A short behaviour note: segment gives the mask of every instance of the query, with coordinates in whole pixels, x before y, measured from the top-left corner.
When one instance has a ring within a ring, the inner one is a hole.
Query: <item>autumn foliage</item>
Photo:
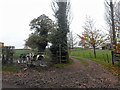
[[[83,26],[84,29],[84,33],[83,31],[82,35],[77,34],[81,40],[80,43],[80,45],[84,46],[83,47],[88,49],[89,48],[93,48],[94,50],[94,55],[96,59],[96,55],[95,48],[100,46],[104,45],[107,40],[109,40],[109,35],[107,34],[103,34],[102,35],[101,30],[96,30],[98,29],[94,28],[94,24],[92,19],[90,18],[88,18],[86,22],[84,28]]]

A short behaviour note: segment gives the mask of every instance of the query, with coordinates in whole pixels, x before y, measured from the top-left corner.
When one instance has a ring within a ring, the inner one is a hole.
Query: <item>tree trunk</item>
[[[96,59],[96,54],[95,45],[93,45],[94,52],[94,56]]]
[[[114,17],[114,13],[113,6],[114,8],[113,3],[114,2],[110,1],[110,6],[111,12],[112,24],[113,36],[113,44],[116,45],[116,42],[115,37],[116,39],[115,32],[115,27],[114,20],[115,22]]]

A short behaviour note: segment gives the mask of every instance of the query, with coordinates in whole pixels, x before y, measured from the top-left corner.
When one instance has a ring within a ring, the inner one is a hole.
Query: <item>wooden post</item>
[[[112,63],[114,66],[114,57],[113,59],[114,55],[114,53],[115,52],[111,51],[112,57]]]
[[[90,51],[89,52],[90,58],[92,58]]]
[[[106,56],[107,54],[107,60],[109,64],[109,58],[107,53]]]
[[[104,55],[103,53],[103,58],[106,63],[105,57],[104,59]]]
[[[59,44],[59,54],[60,64],[61,62],[61,44]]]

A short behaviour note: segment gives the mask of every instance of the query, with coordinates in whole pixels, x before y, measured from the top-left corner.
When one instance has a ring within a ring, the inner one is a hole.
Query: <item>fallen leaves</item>
[[[115,74],[118,75],[120,74],[120,68],[117,66],[111,65],[113,64],[108,64],[110,65],[106,65],[105,69],[110,71]]]

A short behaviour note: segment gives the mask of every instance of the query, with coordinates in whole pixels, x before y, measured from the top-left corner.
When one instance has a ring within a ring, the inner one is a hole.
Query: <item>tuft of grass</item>
[[[59,67],[58,68],[67,66],[73,64],[74,62],[71,58],[69,63],[66,63],[54,64],[55,67]]]
[[[88,66],[90,64],[88,62],[80,58],[75,57],[71,57],[74,58],[82,62],[84,66]]]
[[[45,58],[50,59],[50,56],[45,55],[44,54]]]
[[[42,68],[39,66],[37,66],[36,69],[40,70]]]
[[[3,67],[2,65],[2,71],[11,72],[16,72],[20,70],[20,68],[16,66],[8,66],[4,65]]]

